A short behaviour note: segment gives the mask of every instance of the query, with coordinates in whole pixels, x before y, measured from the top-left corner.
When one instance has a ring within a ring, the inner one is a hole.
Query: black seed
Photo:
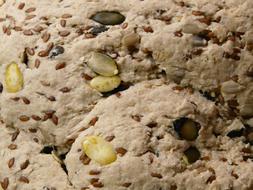
[[[50,58],[53,58],[59,55],[64,53],[65,50],[64,49],[62,46],[56,46],[51,50],[50,54]]]
[[[235,130],[231,131],[226,135],[231,138],[235,138],[243,136],[244,129],[239,129],[241,130]]]
[[[58,149],[54,146],[45,146],[41,151],[40,153],[47,154],[51,154],[52,150],[53,151]]]
[[[191,164],[197,161],[201,156],[200,152],[199,151],[196,147],[189,147],[188,149],[184,151],[184,155],[186,158],[188,163]]]
[[[119,92],[126,90],[131,86],[134,84],[127,82],[122,82],[119,87],[115,89],[112,91],[104,93],[102,93],[103,95],[103,97],[108,97]]]
[[[0,83],[0,93],[4,92],[3,91],[3,86],[1,82]]]
[[[96,25],[98,26],[93,26],[91,30],[90,31],[91,34],[95,36],[96,36],[101,33],[107,31],[109,28],[103,25]]]
[[[179,137],[186,140],[191,141],[195,140],[198,137],[198,133],[200,129],[200,124],[188,118],[182,117],[184,118],[177,119],[177,120],[173,122],[174,130],[178,133]]]
[[[112,11],[100,11],[102,12],[97,12],[96,14],[91,17],[91,19],[101,24],[106,25],[118,25],[124,22],[125,20],[125,16],[124,16],[118,12]]]

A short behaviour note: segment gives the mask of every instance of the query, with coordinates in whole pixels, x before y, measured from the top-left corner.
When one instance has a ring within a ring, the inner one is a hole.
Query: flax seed
[[[61,26],[64,27],[66,26],[66,20],[61,20],[60,23]]]
[[[86,39],[96,38],[95,37],[94,35],[90,33],[86,33],[85,36]]]
[[[88,156],[83,153],[82,153],[80,157],[79,156],[79,160],[85,165],[88,165],[89,164],[91,160]]]
[[[36,17],[36,15],[30,15],[26,16],[25,20],[30,20]]]
[[[123,23],[125,24],[122,24],[121,28],[124,29],[126,29],[128,27],[128,23]]]
[[[47,45],[47,49],[45,49],[49,52],[53,49],[54,45],[54,44],[55,43],[51,42]]]
[[[71,91],[71,89],[67,87],[64,87],[59,90],[63,93],[67,93]]]
[[[65,37],[69,35],[71,33],[68,31],[60,31],[59,34],[61,37]]]
[[[43,34],[42,37],[41,37],[44,43],[48,42],[51,36],[50,34],[46,32],[46,33]]]
[[[29,13],[33,12],[37,9],[34,7],[30,7],[32,8],[29,8],[24,12]]]
[[[70,14],[64,14],[63,13],[62,18],[66,19],[67,18],[71,18],[73,16]]]
[[[43,29],[43,27],[39,26],[35,26],[33,29],[33,31],[40,33]]]
[[[7,189],[9,185],[9,179],[7,176],[6,179],[5,177],[1,183],[1,187],[4,189],[2,190],[7,190]]]
[[[87,74],[83,73],[81,75],[82,78],[89,81],[93,79],[92,77]]]
[[[109,142],[110,142],[116,137],[112,135],[113,136],[109,136],[105,137],[105,140]]]
[[[57,116],[55,115],[53,115],[51,121],[52,119],[52,122],[56,125],[58,125],[58,120],[59,120]]]
[[[25,6],[25,3],[21,3],[18,5],[18,9],[22,10]]]
[[[45,50],[43,50],[39,52],[38,55],[38,56],[43,57],[47,57],[49,54],[49,52]]]
[[[40,64],[40,60],[38,59],[36,59],[35,62],[35,68],[39,68]]]
[[[2,27],[3,33],[6,33],[8,29],[5,25]]]
[[[56,111],[54,110],[47,110],[43,111],[44,114],[48,116],[48,118],[52,118]]]
[[[29,160],[27,160],[20,165],[20,169],[22,170],[26,169],[29,165],[30,164]]]
[[[20,132],[18,131],[17,131],[13,133],[11,139],[12,142],[14,142],[17,138]]]
[[[131,118],[136,121],[139,122],[141,121],[141,116],[139,115],[132,115]]]
[[[22,97],[23,102],[26,104],[30,104],[30,100],[25,97]]]
[[[122,186],[125,187],[130,187],[132,183],[123,183]]]
[[[209,17],[206,17],[198,19],[198,21],[207,25],[210,25],[211,23],[211,19]]]
[[[201,11],[192,11],[192,15],[197,16],[201,16],[205,15],[205,13]]]
[[[40,121],[42,119],[40,117],[36,115],[32,115],[31,118],[36,121]]]
[[[19,179],[20,182],[27,183],[28,184],[29,183],[29,179],[27,177],[23,176],[22,175]]]
[[[153,177],[161,179],[162,177],[162,175],[157,173],[153,173],[152,171],[151,176]]]
[[[146,125],[146,126],[150,128],[154,128],[158,126],[159,125],[155,122],[151,122]]]
[[[15,158],[14,157],[12,158],[8,161],[8,167],[11,168],[12,168],[15,162]]]
[[[20,121],[25,122],[29,121],[31,119],[29,117],[25,115],[21,115],[19,118]]]
[[[154,32],[152,28],[153,27],[148,26],[144,26],[143,29],[145,32],[149,33],[153,33]]]
[[[104,187],[103,183],[99,182],[96,182],[92,183],[93,186],[97,188],[101,188]]]
[[[90,126],[94,126],[95,125],[99,118],[98,117],[94,117],[89,123]]]
[[[11,29],[9,28],[8,27],[6,33],[9,37],[11,34]]]
[[[182,37],[183,35],[181,31],[177,31],[173,33],[175,34],[174,35],[177,37]]]
[[[55,67],[56,70],[58,70],[62,69],[66,67],[66,63],[64,62],[60,63],[58,63]]]
[[[102,172],[101,171],[95,170],[91,170],[90,172],[89,170],[89,175],[98,175]]]
[[[22,28],[18,26],[15,26],[13,29],[18,32],[18,31],[22,31]]]
[[[26,47],[28,48],[25,48],[26,53],[32,56],[36,53],[35,52],[33,48],[32,48]]]
[[[50,96],[46,98],[49,98],[47,99],[53,102],[54,101],[56,101],[56,98],[54,96]]]
[[[24,30],[23,33],[24,35],[29,36],[33,35],[33,32],[30,30]]]
[[[7,147],[11,150],[13,150],[17,149],[17,145],[15,144],[11,144]]]
[[[115,149],[118,154],[122,157],[123,156],[127,153],[127,150],[121,147],[119,147]]]

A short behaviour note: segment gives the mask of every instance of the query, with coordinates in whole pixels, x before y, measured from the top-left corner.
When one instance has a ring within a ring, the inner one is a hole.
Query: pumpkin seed
[[[15,93],[19,91],[23,88],[23,83],[24,83],[23,79],[23,75],[20,69],[19,68],[18,64],[17,64],[14,62],[12,62],[12,63],[8,65],[6,69],[5,78],[6,88],[7,92],[11,93]]]
[[[184,160],[186,164],[191,164],[197,161],[201,156],[201,155],[199,151],[196,147],[189,147],[188,149],[184,151],[184,153],[183,160]]]
[[[183,118],[178,119],[175,121],[173,123],[175,131],[178,133],[179,137],[186,140],[191,141],[195,140],[198,136],[198,133],[200,128],[200,124],[188,118],[183,117]]]
[[[113,76],[118,74],[118,71],[116,63],[112,58],[104,54],[96,52],[94,52],[90,54],[90,57],[88,61],[88,66],[95,72],[103,76]]]
[[[118,76],[107,77],[103,76],[98,76],[94,78],[93,78],[90,83],[91,87],[103,93],[104,92],[109,92],[115,89],[120,85],[121,81],[120,77]]]
[[[106,25],[118,25],[124,22],[125,20],[125,16],[124,16],[118,12],[112,11],[100,11],[102,12],[97,12],[96,14],[91,17],[91,19],[101,24]]]
[[[107,165],[113,162],[117,159],[117,156],[115,151],[113,147],[110,143],[106,141],[102,138],[98,136],[90,136],[86,137],[82,144],[84,153],[92,160],[102,165]]]

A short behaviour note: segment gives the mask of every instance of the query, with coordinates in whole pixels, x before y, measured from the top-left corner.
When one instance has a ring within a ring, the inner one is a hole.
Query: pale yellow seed
[[[92,52],[89,56],[88,65],[92,70],[100,75],[105,76],[112,76],[117,75],[119,71],[118,70],[116,62],[110,57],[104,54],[96,52]]]
[[[23,83],[24,83],[23,79],[23,75],[18,65],[14,62],[12,62],[12,63],[8,65],[6,69],[5,78],[6,88],[7,92],[11,93],[15,93],[19,91],[23,88]]]
[[[104,92],[109,92],[115,89],[120,85],[121,81],[120,77],[118,76],[107,77],[103,76],[98,76],[94,78],[93,78],[90,83],[91,87],[103,93]]]
[[[117,160],[117,155],[113,147],[109,142],[105,141],[102,137],[96,136],[89,136],[85,138],[82,144],[84,153],[92,160],[102,165],[107,165],[112,163]]]

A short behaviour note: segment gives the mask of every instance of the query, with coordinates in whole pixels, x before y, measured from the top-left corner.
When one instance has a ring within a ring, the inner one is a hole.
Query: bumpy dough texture
[[[247,147],[239,140],[235,141],[224,135],[217,137],[212,133],[214,126],[223,123],[217,121],[216,109],[214,104],[204,98],[198,93],[190,94],[188,90],[181,91],[173,90],[175,84],[166,85],[160,81],[153,81],[138,84],[123,93],[120,97],[112,96],[105,100],[99,102],[95,108],[88,115],[76,128],[76,130],[85,130],[79,136],[73,145],[71,150],[67,156],[66,163],[69,173],[70,180],[77,189],[84,187],[88,187],[88,189],[95,189],[92,185],[91,178],[96,178],[104,185],[103,189],[107,190],[112,189],[143,189],[147,190],[170,189],[187,189],[191,186],[191,189],[227,189],[231,187],[235,189],[249,189],[253,187],[253,178],[252,173],[253,165],[252,161],[243,161],[243,154],[242,149]],[[104,138],[114,136],[114,139],[110,142],[116,150],[119,148],[123,148],[127,151],[123,157],[119,155],[115,162],[106,166],[102,166],[92,160],[88,165],[83,164],[80,158],[82,154],[82,143],[85,137],[90,135],[98,135]],[[173,121],[182,117],[188,117],[200,123],[201,127],[197,140],[193,142],[189,142],[179,139],[173,127]],[[187,166],[182,160],[183,153],[190,145],[195,146],[201,151],[201,159],[195,163]],[[90,121],[97,116],[98,120],[94,126],[90,127]],[[90,175],[90,171],[100,171],[98,175]],[[155,173],[161,175],[159,178],[151,175]],[[138,116],[140,121],[136,121],[134,116]],[[124,187],[124,184],[130,184],[128,188]]]
[[[117,63],[122,81],[133,86],[143,81],[154,79],[161,79],[177,83],[179,90],[183,87],[190,92],[194,91],[199,103],[208,102],[207,105],[216,104],[215,112],[216,116],[212,115],[213,120],[208,128],[208,133],[213,141],[209,142],[196,142],[201,144],[200,148],[202,152],[213,150],[220,144],[225,145],[220,154],[225,154],[232,159],[243,156],[239,150],[245,145],[241,143],[243,137],[230,140],[222,137],[219,141],[213,138],[212,132],[224,136],[233,130],[253,127],[253,1],[249,0],[203,0],[199,1],[195,0],[130,0],[126,1],[112,0],[32,0],[21,1],[11,0],[6,1],[0,0],[0,81],[3,86],[3,93],[0,84],[0,119],[7,128],[17,129],[37,140],[39,146],[53,145],[57,147],[60,153],[66,153],[77,134],[78,129],[84,121],[88,122],[90,118],[89,112],[106,97],[90,87],[90,78],[97,75],[87,65],[87,54],[94,51],[104,52],[114,58]],[[175,182],[179,189],[185,189],[187,184],[196,189],[200,188],[205,181],[202,177],[206,178],[210,177],[209,173],[194,174],[192,170],[183,170],[179,163],[171,163],[172,176],[167,181],[165,177],[161,180],[151,178],[147,183],[149,169],[145,170],[145,175],[141,180],[145,180],[140,186],[150,183],[148,188],[159,188],[151,184],[157,184],[166,189]],[[230,161],[225,162],[231,170],[223,170],[225,166],[216,172],[217,178],[209,187],[214,188],[222,184],[221,189],[228,188],[233,185],[235,189],[241,187],[246,189],[251,186],[251,182],[246,175],[251,167],[245,166],[252,164],[249,160],[245,163],[239,161],[237,166]],[[106,10],[118,11],[127,18],[121,25],[107,26],[108,30],[93,36],[91,30],[100,25],[89,18],[97,12]],[[24,89],[17,93],[8,93],[4,82],[6,66],[13,61],[18,64],[24,75]],[[61,45],[64,49],[64,53],[51,58],[52,52],[51,48]],[[135,144],[138,133],[132,132],[132,146],[140,146],[134,153],[146,148],[146,144],[141,145]],[[214,152],[212,157],[208,163],[215,168],[219,163],[218,152]],[[126,46],[125,39],[134,33],[138,36]],[[231,173],[233,168],[237,171],[238,179],[228,176],[227,172]],[[26,64],[20,61],[24,51],[28,52]],[[78,178],[71,175],[75,186],[81,187],[81,182],[75,182]],[[207,110],[203,110],[195,116],[208,116]],[[201,91],[202,94],[213,102],[206,101],[195,91]],[[132,178],[130,188],[139,189]],[[56,70],[60,63],[66,63],[64,68]],[[149,115],[155,119],[153,110],[148,110]],[[126,176],[132,176],[131,171],[126,169]],[[178,153],[175,157],[179,159],[181,150],[179,145]],[[252,150],[247,146],[248,154],[252,157]],[[161,104],[153,100],[142,104],[156,103]],[[214,147],[210,150],[206,147],[208,143]],[[115,115],[127,113],[123,106],[122,112]],[[174,110],[180,109],[183,104],[179,104]],[[187,176],[199,176],[190,180]],[[115,183],[115,187],[121,189],[120,184]],[[5,143],[4,138],[0,140],[0,145]],[[88,179],[84,178],[84,184],[88,184]],[[38,179],[38,183],[43,183],[44,179]],[[106,120],[111,121],[113,117],[109,116]],[[131,133],[132,128],[128,128],[127,133]],[[167,140],[172,143],[173,136]],[[130,167],[127,160],[125,168]],[[104,132],[111,128],[106,126]],[[137,138],[148,138],[145,135]],[[16,174],[10,173],[14,179]],[[1,181],[6,176],[0,176]],[[117,104],[112,101],[111,106]],[[160,183],[153,183],[154,179]],[[134,88],[143,88],[141,85]],[[79,145],[75,144],[73,148]]]
[[[54,159],[52,155],[45,154],[39,153],[43,148],[42,144],[37,143],[33,136],[20,131],[7,129],[4,125],[0,124],[0,136],[1,140],[0,149],[0,174],[1,184],[4,189],[4,181],[8,180],[7,189],[16,190],[33,190],[37,189],[50,190],[56,189],[71,190],[72,188],[69,183],[68,178],[66,174],[61,167],[61,165]]]

